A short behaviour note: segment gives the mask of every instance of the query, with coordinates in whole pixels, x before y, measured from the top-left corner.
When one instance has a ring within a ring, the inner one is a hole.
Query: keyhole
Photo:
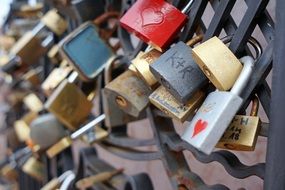
[[[127,101],[121,96],[117,96],[116,99],[115,98],[117,104],[121,107],[126,107],[127,105]]]

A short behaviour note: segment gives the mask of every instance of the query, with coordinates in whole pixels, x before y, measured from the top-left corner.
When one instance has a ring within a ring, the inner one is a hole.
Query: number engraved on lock
[[[171,62],[171,67],[176,70],[177,70],[180,75],[181,73],[182,79],[185,79],[187,76],[190,77],[192,72],[194,71],[194,69],[193,67],[189,65],[190,66],[186,66],[185,67],[186,61],[182,56],[180,53],[179,55],[177,51],[175,51],[170,57],[166,59],[166,62]]]
[[[207,128],[208,124],[208,122],[206,121],[202,121],[204,120],[200,119],[196,122],[193,133],[191,138],[193,138]]]
[[[144,9],[141,13],[142,25],[142,27],[145,27],[151,25],[158,25],[162,23],[163,23],[164,19],[164,13],[159,10],[155,10],[155,8],[148,8]]]

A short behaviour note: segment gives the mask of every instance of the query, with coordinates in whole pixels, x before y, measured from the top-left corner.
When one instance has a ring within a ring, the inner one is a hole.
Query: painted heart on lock
[[[193,134],[191,138],[193,138],[207,128],[208,124],[208,122],[206,121],[201,120],[203,119],[199,119],[196,123],[195,125]]]
[[[156,10],[153,8],[146,8],[148,9],[144,9],[141,14],[142,22],[142,26],[144,27],[150,25],[157,25],[161,24],[164,20],[164,16],[163,12]]]

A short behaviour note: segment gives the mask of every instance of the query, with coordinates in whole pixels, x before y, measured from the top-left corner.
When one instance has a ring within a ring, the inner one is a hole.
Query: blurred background
[[[202,164],[196,160],[191,153],[185,152],[190,168],[204,179],[206,183],[210,185],[212,184],[221,183],[225,184],[232,189],[238,189],[241,187],[252,190],[261,190],[263,186],[263,181],[257,177],[253,176],[245,179],[236,179],[228,175],[222,166],[216,163]],[[127,174],[135,174],[139,171],[142,172],[146,172],[150,175],[157,190],[170,190],[172,189],[168,180],[167,179],[165,171],[161,162],[160,161],[142,162],[129,161],[115,156],[105,151],[99,147],[98,148],[100,157],[108,162],[112,165],[118,168],[125,167]],[[258,139],[258,143],[254,152],[234,152],[244,164],[249,165],[261,162],[265,162],[266,146],[267,142],[266,138],[260,137]],[[137,138],[146,139],[152,136],[152,132],[150,128],[147,120],[133,123],[128,132],[132,136]],[[1,80],[4,80],[1,72],[0,74],[0,128],[5,118],[3,114],[8,107],[5,101],[5,96],[10,93],[8,88]],[[237,1],[233,10],[232,15],[236,22],[240,23],[242,17],[246,10],[246,4],[242,1]],[[1,0],[0,5],[1,9],[0,14],[0,26],[1,26],[8,11],[11,0]],[[208,24],[214,13],[210,5],[207,8],[206,14],[203,15],[203,19],[206,25]],[[0,159],[6,151],[6,141],[5,136],[0,136]],[[267,9],[273,18],[275,19],[274,11],[275,9],[275,0],[269,2]],[[261,44],[265,44],[266,43],[258,28],[254,32],[255,37],[260,40]],[[76,157],[79,149],[85,145],[78,141],[74,147],[75,158]],[[179,134],[183,131],[187,123],[183,125],[176,123],[176,130]],[[259,114],[263,122],[268,122],[268,117],[267,119],[261,107]],[[29,3],[32,4],[36,2],[35,0],[30,0]],[[155,150],[155,147],[149,147],[148,150]],[[271,83],[271,77],[269,76],[267,80]]]

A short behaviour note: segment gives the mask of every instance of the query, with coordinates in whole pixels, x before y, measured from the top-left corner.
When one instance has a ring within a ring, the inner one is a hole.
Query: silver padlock
[[[50,114],[44,114],[35,119],[30,125],[30,136],[33,142],[41,147],[39,148],[41,149],[45,149],[53,145],[54,144],[66,135],[66,133],[63,125],[58,121],[54,115]]]
[[[209,94],[204,102],[194,117],[189,126],[186,130],[182,136],[182,139],[204,153],[210,154],[225,131],[238,111],[244,100],[239,96],[242,92],[246,85],[250,77],[253,70],[254,63],[254,59],[248,55],[244,57],[239,60],[243,63],[243,68],[238,78],[230,92],[224,91],[216,91]]]

